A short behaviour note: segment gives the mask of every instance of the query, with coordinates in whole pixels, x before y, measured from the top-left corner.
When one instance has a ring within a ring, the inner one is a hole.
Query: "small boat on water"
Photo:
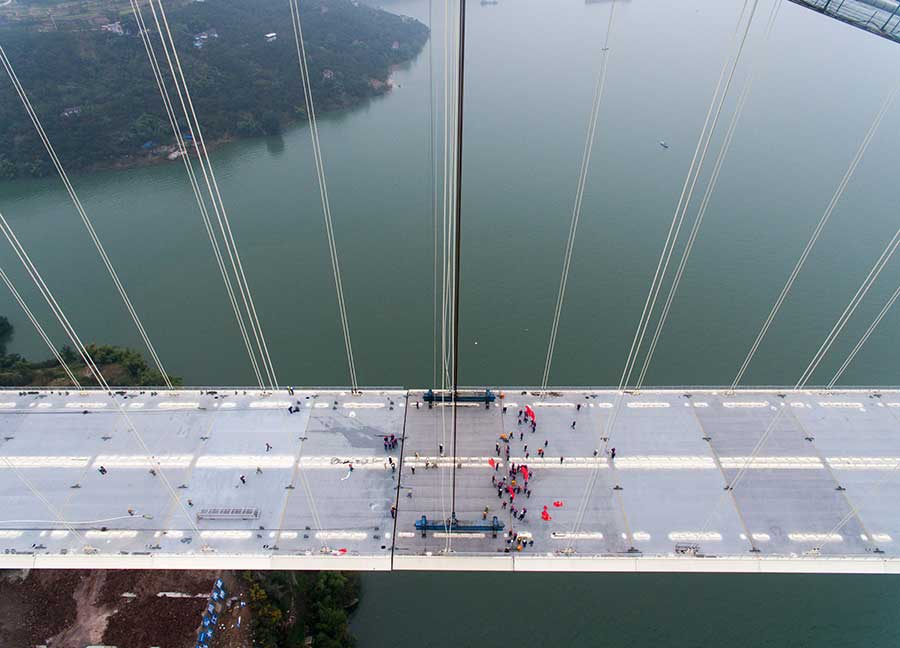
[[[669,145],[663,140],[661,140],[660,139],[659,144],[663,149],[669,149]]]

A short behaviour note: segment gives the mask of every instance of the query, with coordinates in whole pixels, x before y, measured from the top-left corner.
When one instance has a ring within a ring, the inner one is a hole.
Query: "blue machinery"
[[[429,521],[425,515],[415,522],[415,527],[425,538],[427,531],[458,532],[488,531],[492,533],[492,537],[496,538],[498,533],[503,530],[504,524],[500,522],[497,516],[493,516],[490,523],[460,523],[457,519],[454,512],[449,519],[445,521]]]
[[[457,393],[454,398],[453,392],[436,392],[431,388],[423,395],[423,401],[428,403],[431,408],[435,402],[468,402],[483,403],[487,406],[497,400],[495,395],[489,388],[482,392],[478,392],[467,394]]]

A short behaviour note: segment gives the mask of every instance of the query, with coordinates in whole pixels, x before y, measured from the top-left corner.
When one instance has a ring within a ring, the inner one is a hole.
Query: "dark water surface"
[[[469,2],[465,161],[461,377],[468,384],[532,384],[539,383],[590,105],[610,3],[573,0],[503,0],[496,6]],[[723,384],[731,379],[883,100],[900,79],[900,47],[785,2],[767,48],[760,38],[770,4],[765,0],[746,50],[759,73],[650,371],[648,385]],[[366,575],[364,601],[354,621],[363,646],[565,646],[891,646],[897,644],[900,583],[895,578],[611,575]],[[741,4],[736,0],[622,0],[613,29],[609,73],[551,382],[562,385],[616,385]],[[432,222],[429,180],[428,51],[394,75],[399,88],[359,110],[323,118],[320,127],[360,383],[418,386],[432,382]],[[215,151],[214,163],[280,381],[285,385],[348,383],[308,133],[296,127],[277,139],[238,142]],[[76,186],[169,371],[191,384],[249,384],[253,378],[182,168],[172,165],[75,177]],[[793,384],[900,221],[896,198],[900,106],[892,107],[746,377],[747,384]],[[58,180],[0,185],[0,206],[84,339],[140,347],[140,342]],[[899,311],[885,319],[844,377],[846,384],[888,385],[900,383]],[[893,261],[812,381],[826,381],[896,285],[900,270]],[[0,309],[17,327],[13,350],[35,358],[48,355],[7,294],[1,294]],[[0,260],[45,323],[51,320],[5,246]],[[427,19],[425,0],[394,0],[385,8]]]

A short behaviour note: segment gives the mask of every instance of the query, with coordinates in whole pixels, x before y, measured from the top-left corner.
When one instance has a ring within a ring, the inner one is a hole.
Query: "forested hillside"
[[[110,2],[100,16],[88,13],[48,31],[46,21],[5,22],[0,31],[0,40],[64,164],[71,169],[134,164],[163,155],[174,140],[132,15]],[[206,140],[274,133],[287,122],[306,119],[287,0],[206,0],[171,6],[168,16]],[[318,112],[351,107],[384,92],[391,67],[415,57],[428,38],[428,29],[417,21],[346,0],[317,0],[300,3],[313,92]],[[53,168],[5,73],[0,79],[0,178],[47,175]],[[144,6],[145,18],[152,25],[148,7]]]

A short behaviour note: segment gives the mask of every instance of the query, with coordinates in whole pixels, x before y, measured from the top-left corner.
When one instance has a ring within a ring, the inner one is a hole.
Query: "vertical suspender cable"
[[[585,143],[568,237],[565,250],[563,266],[545,362],[540,391],[542,399],[546,394],[562,308],[570,269],[578,223],[580,218],[594,140],[607,73],[609,54],[609,45],[616,9],[616,0],[613,0],[610,11],[605,40],[601,52],[601,64],[589,120]]]
[[[200,531],[193,517],[178,496],[167,477],[157,456],[151,452],[144,439],[131,420],[123,405],[119,402],[99,368],[45,282],[24,248],[9,225],[2,213],[0,213],[0,231],[8,241],[35,285],[41,293],[52,312],[96,381],[104,391],[125,421],[129,430],[145,454],[148,466],[159,476],[173,503],[181,509],[195,533],[200,537]]]
[[[319,136],[309,73],[307,56],[300,17],[300,9],[298,0],[289,0],[292,17],[292,24],[301,76],[313,150],[327,239],[339,309],[339,313],[344,341],[350,380],[353,393],[359,392],[357,376],[351,341],[338,255],[334,234],[333,223]]]
[[[4,49],[0,45],[0,60],[8,75],[53,164],[95,247],[142,339],[166,386],[171,389],[173,385],[127,293],[74,188],[43,127],[41,122],[28,97]]]
[[[264,389],[264,383],[256,356],[253,349],[235,293],[231,278],[228,273],[217,237],[186,145],[179,126],[175,108],[166,86],[162,70],[139,4],[138,0],[130,0],[132,9],[144,47],[174,135],[180,156],[185,168],[208,237],[233,311],[255,376],[260,389]],[[180,91],[176,80],[176,89]]]
[[[715,160],[712,173],[706,188],[666,298],[635,386],[638,390],[643,386],[645,377],[655,352],[662,331],[664,327],[672,305],[712,196],[715,190],[724,161],[730,149],[736,129],[753,85],[756,75],[752,64],[740,94],[720,149]],[[772,7],[764,38],[763,47],[768,44],[782,0],[776,0]],[[733,68],[722,97],[723,103],[734,76],[735,68]],[[717,125],[722,106],[721,102],[711,129],[714,130]],[[746,39],[746,33],[736,60],[740,59]],[[705,159],[705,149],[700,161],[700,167]],[[685,210],[689,207],[686,203]]]
[[[900,93],[900,85],[898,85],[887,96],[875,116],[848,167],[835,190],[826,208],[811,235],[765,320],[762,325],[731,385],[730,391],[734,391],[742,379],[763,340],[820,236],[822,231],[832,215],[876,133],[884,117]]]
[[[738,18],[735,32],[729,42],[728,51],[719,76],[680,196],[663,246],[628,354],[619,383],[612,411],[607,426],[606,439],[602,446],[605,452],[617,419],[624,393],[635,365],[656,301],[684,219],[683,206],[699,171],[697,165],[705,145],[711,136],[710,124],[720,98],[720,93],[730,65],[736,65],[737,61],[730,52],[735,43],[742,42],[740,38],[741,25],[744,24],[744,38],[751,25],[759,0],[752,0],[752,7],[750,15],[744,23],[744,17],[751,0],[745,0]],[[583,520],[599,475],[599,470],[595,467],[588,478],[573,527],[572,539],[578,531]],[[566,551],[571,551],[574,540],[570,539],[566,547]]]
[[[4,268],[0,267],[0,278],[10,291],[17,302],[41,338],[48,347],[74,387],[78,388],[82,387],[70,368],[52,342],[46,332],[3,269]]]
[[[205,143],[200,125],[170,29],[164,7],[160,0],[156,0],[159,11],[158,15],[154,0],[150,0],[149,4],[172,77],[178,87],[179,99],[188,124],[196,152],[201,163],[201,170],[210,196],[232,269],[237,280],[239,290],[270,387],[274,389],[277,385],[277,379],[243,266],[231,228],[230,223]]]

